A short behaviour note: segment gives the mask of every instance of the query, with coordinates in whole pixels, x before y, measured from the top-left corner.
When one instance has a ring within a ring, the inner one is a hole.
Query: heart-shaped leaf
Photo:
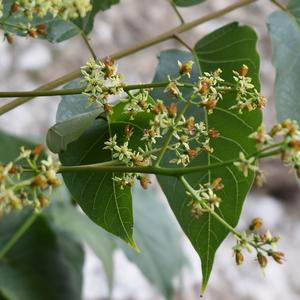
[[[288,10],[284,12],[282,11],[273,13],[268,20],[269,35],[272,42],[272,60],[276,70],[275,97],[276,109],[278,121],[282,121],[287,118],[291,118],[300,122],[300,109],[299,100],[300,88],[299,81],[300,59],[299,55],[300,41],[300,2],[297,0],[293,0],[289,2]]]
[[[194,48],[195,56],[189,53],[176,50],[165,51],[160,54],[160,61],[153,81],[166,80],[167,74],[174,77],[178,74],[177,61],[185,62],[191,59],[195,60],[196,71],[199,75],[203,72],[210,72],[219,68],[223,69],[222,77],[228,82],[232,82],[232,70],[237,70],[245,63],[249,68],[249,76],[253,78],[254,85],[259,89],[259,59],[256,49],[257,36],[251,28],[232,23],[210,34],[198,42]],[[254,152],[256,147],[254,142],[249,139],[248,135],[254,131],[261,123],[261,114],[258,110],[240,115],[235,111],[229,109],[235,102],[235,93],[228,93],[218,105],[214,112],[203,119],[203,113],[199,107],[199,114],[194,110],[193,115],[205,121],[208,128],[214,128],[220,131],[220,137],[214,140],[211,144],[214,149],[213,155],[202,154],[192,161],[191,166],[208,165],[233,159],[237,159],[241,151],[247,154]],[[202,283],[202,292],[205,290],[212,268],[216,250],[229,233],[227,229],[209,214],[205,214],[198,219],[192,217],[188,203],[189,201],[184,189],[176,178],[159,176],[159,182],[179,223],[190,240],[201,259],[203,276]],[[194,173],[185,177],[195,189],[199,184],[211,181],[219,177],[223,178],[224,189],[221,193],[222,202],[220,207],[217,211],[232,227],[237,225],[245,197],[252,184],[253,174],[246,178],[233,166],[215,168],[210,171]],[[152,94],[156,98],[164,99],[168,104],[173,100],[161,90]],[[168,164],[169,158],[166,154],[162,164]],[[190,82],[195,82],[195,72]],[[183,94],[187,97],[186,91],[182,90]]]
[[[113,234],[121,238],[135,248],[136,248],[132,235],[133,229],[133,219],[132,212],[131,193],[129,188],[122,189],[112,178],[123,174],[115,173],[84,172],[86,173],[78,173],[64,174],[64,179],[66,184],[72,195],[86,213],[94,222]],[[137,149],[140,144],[140,139],[143,132],[143,128],[148,125],[149,120],[149,116],[144,114],[137,115],[134,123],[131,122],[129,116],[122,113],[125,103],[120,103],[115,106],[113,115],[109,118],[110,122],[109,124],[104,120],[96,120],[93,125],[84,132],[79,139],[68,145],[66,152],[60,154],[60,159],[64,165],[77,165],[97,163],[111,161],[111,153],[107,150],[103,150],[104,144],[108,139],[116,133],[122,136],[126,125],[132,126],[135,133],[131,139],[130,146],[133,149]],[[69,96],[64,98],[64,102],[59,108],[58,115],[63,116],[59,110],[68,111],[67,106],[71,107],[73,102],[74,96]],[[72,122],[76,120],[77,117],[71,118]],[[70,99],[69,103],[66,99]],[[77,109],[74,112],[76,115]],[[65,122],[71,121],[69,119]]]

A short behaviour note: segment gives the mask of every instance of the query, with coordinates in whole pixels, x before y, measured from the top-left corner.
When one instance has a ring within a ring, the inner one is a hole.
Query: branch
[[[231,165],[235,162],[239,161],[239,158],[235,158],[230,160],[218,163],[211,164],[191,167],[182,167],[170,168],[155,166],[142,167],[138,166],[129,167],[124,165],[116,165],[116,162],[114,161],[114,165],[110,164],[112,162],[108,162],[105,166],[103,163],[84,165],[72,166],[62,166],[59,170],[60,173],[73,172],[113,172],[136,173],[144,173],[162,175],[171,176],[175,177],[182,176],[187,174],[196,173],[202,171],[206,171],[217,168],[224,167]],[[281,153],[281,147],[284,143],[279,143],[274,145],[269,146],[246,156],[247,160],[252,157],[261,158],[273,156]]]
[[[284,11],[287,11],[287,8],[276,0],[271,0],[272,3],[280,9]]]
[[[84,85],[82,88],[70,89],[50,90],[52,91],[45,90],[23,91],[12,91],[10,92],[6,91],[0,92],[0,98],[19,97],[36,97],[51,96],[66,95],[70,95],[81,94],[85,89]],[[168,82],[158,82],[142,84],[138,84],[126,85],[122,86],[122,87],[125,92],[133,90],[139,90],[153,88],[165,87],[169,84],[169,80]],[[193,88],[194,84],[184,83],[180,85],[187,88]],[[103,91],[107,91],[114,87],[105,87],[107,88],[103,88]]]
[[[189,30],[197,26],[219,17],[223,16],[239,8],[250,4],[255,2],[257,0],[240,0],[233,4],[226,7],[222,9],[190,22],[176,27],[153,38],[151,38],[141,43],[139,43],[122,51],[110,55],[111,58],[115,59],[119,59],[127,56],[137,52],[141,50],[173,38],[175,34],[181,33]],[[80,75],[80,70],[77,69],[51,82],[46,84],[39,87],[36,91],[45,90],[49,90],[54,89],[66,83],[79,77]],[[33,97],[21,97],[23,98],[18,98],[9,103],[0,107],[0,116],[5,113],[33,99]]]

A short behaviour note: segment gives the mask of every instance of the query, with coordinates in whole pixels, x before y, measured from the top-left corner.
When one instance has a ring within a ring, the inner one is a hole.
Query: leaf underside
[[[288,11],[284,12],[282,11],[273,13],[268,20],[269,35],[272,43],[272,60],[276,70],[275,95],[276,112],[277,112],[278,121],[282,121],[287,118],[291,118],[300,122],[300,109],[299,100],[300,88],[299,81],[300,59],[299,55],[300,43],[300,4],[298,0],[291,0],[288,6]]]

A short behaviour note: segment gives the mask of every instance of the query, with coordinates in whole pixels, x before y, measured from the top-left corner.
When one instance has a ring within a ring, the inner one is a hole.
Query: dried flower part
[[[251,222],[250,227],[249,225],[249,230],[254,231],[258,231],[260,228],[261,230],[261,228],[263,224],[263,220],[260,218],[254,218]]]
[[[165,92],[170,92],[172,95],[177,96],[181,95],[181,93],[178,87],[178,83],[175,81],[171,81],[167,86],[165,90]]]
[[[190,60],[185,63],[180,63],[182,62],[178,61],[179,71],[180,75],[187,75],[190,79],[190,74],[191,74],[194,62]]]
[[[214,128],[210,128],[208,131],[208,136],[213,139],[218,138],[220,136],[220,132],[216,129]]]
[[[40,157],[43,149],[43,145],[38,145],[32,150],[21,147],[19,156],[14,161],[7,164],[0,164],[0,215],[7,213],[13,210],[19,210],[26,206],[29,206],[38,211],[42,208],[47,205],[49,197],[53,189],[58,186],[60,182],[57,176],[57,171],[59,170],[60,164],[54,161],[49,156],[46,160],[42,160],[38,166],[37,161],[39,157]],[[17,166],[18,163],[26,163],[26,169],[35,175],[31,178],[22,179],[23,169]]]
[[[142,176],[141,176],[138,178],[143,189],[146,189],[144,190],[148,189],[148,188],[151,183],[151,181],[148,175],[144,175]]]

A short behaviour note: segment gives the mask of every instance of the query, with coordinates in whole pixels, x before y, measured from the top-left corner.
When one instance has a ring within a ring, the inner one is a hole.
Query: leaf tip
[[[141,253],[141,250],[140,249],[134,240],[132,239],[133,240],[129,240],[128,243],[132,249],[138,253]]]
[[[206,290],[207,286],[207,282],[205,281],[203,281],[202,284],[200,291],[200,297],[203,298],[204,296],[204,294]]]

